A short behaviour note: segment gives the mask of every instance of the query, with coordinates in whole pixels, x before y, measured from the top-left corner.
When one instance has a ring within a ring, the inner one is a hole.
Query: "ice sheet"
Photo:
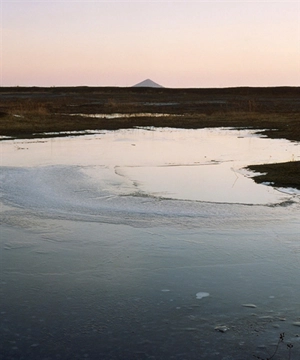
[[[250,359],[255,355],[265,358],[270,354],[281,332],[285,332],[287,340],[294,344],[292,356],[298,359],[300,351],[295,322],[299,321],[299,278],[300,250],[299,195],[280,193],[267,186],[255,184],[240,168],[249,164],[299,159],[299,145],[284,141],[259,138],[248,131],[211,129],[203,130],[137,129],[76,137],[54,139],[2,141],[0,179],[1,186],[0,289],[0,358],[23,358],[37,360],[46,358],[99,359],[149,358],[166,359]],[[288,358],[287,353],[280,352],[277,357]]]
[[[270,204],[286,201],[290,196],[268,186],[256,184],[242,168],[250,164],[287,161],[299,159],[299,145],[285,140],[272,140],[255,136],[250,130],[217,129],[187,130],[175,129],[151,129],[122,130],[115,132],[109,132],[81,137],[38,140],[19,140],[2,142],[2,174],[4,186],[11,181],[9,172],[14,171],[13,178],[27,176],[27,182],[19,180],[19,184],[30,187],[30,177],[35,194],[43,188],[43,194],[48,193],[48,197],[54,199],[60,191],[60,197],[72,197],[74,202],[82,188],[88,199],[92,198],[111,197],[123,195],[199,201],[251,204]],[[23,168],[24,174],[19,173],[17,168]],[[69,192],[62,194],[63,187]],[[34,183],[39,180],[40,186]],[[62,183],[68,184],[59,188]]]

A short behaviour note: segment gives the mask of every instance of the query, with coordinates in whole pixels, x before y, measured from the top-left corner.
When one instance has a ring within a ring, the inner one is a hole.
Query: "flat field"
[[[9,88],[1,87],[0,92],[0,137],[9,136],[13,138],[21,138],[55,136],[60,136],[46,133],[73,131],[98,130],[112,130],[145,126],[187,128],[227,127],[256,129],[260,133],[271,138],[284,138],[295,142],[300,142],[300,87],[250,88],[251,87],[207,89],[129,88],[107,87],[53,87],[49,88],[31,87],[17,87]],[[283,164],[274,164],[271,170],[264,165],[257,166],[251,170],[267,173],[264,177],[259,176],[254,179],[258,182],[267,181],[272,182],[274,186],[292,187],[300,189],[300,161],[295,156],[295,161]]]

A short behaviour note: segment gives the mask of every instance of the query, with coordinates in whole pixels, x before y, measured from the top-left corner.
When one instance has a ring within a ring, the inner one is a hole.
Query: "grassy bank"
[[[0,88],[0,136],[10,136],[16,138],[44,137],[44,132],[80,131],[89,130],[113,130],[143,126],[189,128],[223,127],[248,128],[255,129],[259,132],[271,138],[283,138],[293,141],[300,141],[300,87],[260,88],[197,89],[163,89],[141,88],[94,88],[86,87],[64,88],[17,88]],[[267,173],[264,177],[255,177],[255,181],[265,181],[272,182],[277,186],[300,187],[299,160],[284,164],[262,165],[258,167],[250,167],[251,170]],[[81,116],[96,114],[115,114],[150,113],[169,114],[163,117],[138,117],[100,118]]]
[[[292,188],[296,188],[300,190],[300,161],[290,161],[292,162],[270,164],[256,165],[252,165],[247,168],[250,170],[261,174],[253,176],[256,183],[271,183],[271,185],[275,187]]]

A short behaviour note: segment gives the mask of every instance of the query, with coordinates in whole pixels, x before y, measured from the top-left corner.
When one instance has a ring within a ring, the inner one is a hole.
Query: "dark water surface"
[[[172,134],[136,130],[74,139],[70,138],[37,142],[6,142],[2,147],[1,188],[0,295],[0,359],[253,359],[255,355],[265,358],[272,354],[281,332],[285,332],[285,341],[293,343],[292,360],[300,357],[300,290],[300,216],[299,195],[283,193],[256,183],[243,174],[241,167],[255,159],[258,164],[257,150],[264,159],[276,156],[268,139],[261,139],[239,132],[239,139],[243,140],[244,152],[228,145],[237,134],[233,132],[216,130],[208,134],[204,132],[180,132]],[[298,146],[278,140],[279,158],[283,161],[292,156],[298,157]],[[223,177],[226,186],[220,191],[221,179],[214,185],[221,201],[215,201],[213,179],[203,177],[210,165],[214,172],[224,170]],[[283,342],[274,358],[288,359],[288,349]],[[196,147],[208,141],[209,135],[214,145],[207,143],[205,148]],[[217,326],[225,326],[226,332],[216,331]],[[196,189],[206,186],[211,193]],[[262,195],[252,194],[253,188]],[[218,131],[221,136],[216,144]],[[233,190],[229,200],[229,188]]]

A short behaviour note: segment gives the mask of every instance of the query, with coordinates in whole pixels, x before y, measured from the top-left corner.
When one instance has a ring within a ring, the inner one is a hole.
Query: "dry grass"
[[[28,100],[23,101],[19,100],[17,101],[6,101],[3,105],[2,103],[2,108],[4,108],[7,110],[7,114],[11,116],[23,116],[21,117],[30,116],[44,116],[49,114],[50,112],[51,104],[43,102],[39,102]]]
[[[269,88],[263,89],[247,88],[225,89],[170,89],[104,88],[49,88],[45,89],[35,88],[0,88],[0,134],[8,135],[10,133],[18,137],[18,131],[22,131],[22,135],[30,136],[33,128],[42,131],[56,130],[111,129],[136,126],[164,126],[190,128],[196,128],[224,126],[241,127],[249,127],[257,129],[268,129],[268,135],[272,137],[285,137],[292,140],[299,140],[300,98],[300,88]],[[109,121],[96,119],[91,120],[73,117],[69,120],[64,114],[82,113],[86,114],[105,113],[117,113],[154,112],[185,115],[180,117],[137,119],[118,119]]]
[[[260,174],[253,176],[254,180],[258,183],[272,183],[272,186],[279,187],[285,187],[296,188],[300,190],[300,161],[291,161],[284,163],[272,164],[252,165],[248,167],[249,170],[260,173]]]
[[[138,126],[170,127],[183,128],[229,127],[256,129],[273,138],[284,138],[295,141],[300,141],[300,88],[250,88],[216,89],[161,89],[139,88],[83,88],[0,88],[0,135],[19,137],[37,137],[44,136],[36,133],[67,131],[98,130],[113,130]],[[272,181],[277,186],[300,187],[299,162],[291,162],[283,164],[278,164],[254,166],[249,167],[252,171],[267,172],[267,175],[260,175],[255,178],[256,182]],[[127,118],[105,119],[70,116],[70,114],[123,113],[139,113],[142,112],[165,113],[183,116]]]

